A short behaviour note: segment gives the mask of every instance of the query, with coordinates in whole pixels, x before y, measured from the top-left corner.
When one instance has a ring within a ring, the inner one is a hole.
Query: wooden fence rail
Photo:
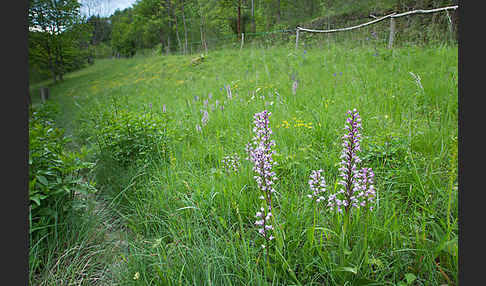
[[[385,16],[378,18],[372,15],[369,16],[377,19],[365,23],[350,27],[334,29],[326,30],[318,30],[310,29],[299,27],[296,28],[296,50],[298,47],[299,31],[302,31],[316,33],[330,33],[346,31],[352,30],[364,27],[384,20],[390,17],[390,30],[389,47],[392,48],[395,31],[395,18],[406,16],[414,14],[422,14],[433,13],[442,11],[446,11],[449,20],[452,25],[447,9],[448,10],[454,10],[458,8],[458,4],[454,6],[451,6],[433,9],[427,10],[422,10],[422,9],[410,11],[398,14],[395,12]]]

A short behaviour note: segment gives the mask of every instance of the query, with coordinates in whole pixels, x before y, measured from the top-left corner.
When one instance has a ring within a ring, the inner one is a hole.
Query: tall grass
[[[101,112],[122,110],[161,116],[165,104],[167,121],[173,136],[169,163],[154,152],[146,163],[123,168],[101,158],[98,164],[97,183],[129,234],[128,248],[114,277],[119,285],[364,285],[398,285],[412,281],[417,285],[457,284],[457,102],[457,46],[402,47],[391,50],[367,45],[356,47],[323,44],[295,50],[292,45],[264,49],[248,47],[241,50],[222,50],[211,52],[201,64],[192,66],[190,56],[170,56],[98,61],[95,65],[66,76],[66,81],[52,88],[52,97],[66,109],[59,121],[74,138],[76,143],[97,151],[92,132],[95,120]],[[336,188],[338,164],[346,110],[353,108],[359,110],[363,123],[362,159],[376,172],[375,183],[378,194],[376,210],[370,213],[357,213],[344,234],[341,216],[326,212],[324,206],[315,207],[306,196],[309,192],[307,181],[311,170],[324,169],[329,190]],[[276,144],[277,178],[274,214],[278,223],[276,243],[269,264],[265,264],[254,222],[259,193],[253,178],[250,162],[243,160],[238,174],[225,172],[220,159],[234,153],[245,159],[244,147],[251,139],[252,115],[264,109],[272,111],[270,122]],[[209,122],[198,132],[195,125],[201,125],[202,109],[208,110]],[[228,99],[224,85],[231,85],[233,99]],[[291,94],[294,79],[299,83],[295,95]],[[213,97],[203,106],[210,92]],[[211,109],[217,99],[220,106]]]

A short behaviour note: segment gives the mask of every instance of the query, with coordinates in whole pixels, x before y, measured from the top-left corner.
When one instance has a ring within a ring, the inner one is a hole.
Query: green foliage
[[[112,48],[123,56],[127,57],[131,57],[135,55],[136,51],[136,36],[135,31],[136,27],[132,24],[133,22],[130,14],[123,14],[113,23],[113,27],[111,39],[111,44]]]
[[[105,44],[109,43],[109,42],[111,38],[111,32],[112,26],[107,17],[101,17],[98,15],[93,15],[87,19],[86,23],[91,26],[92,29],[92,33],[90,41],[91,44],[96,45],[103,43]]]
[[[80,4],[75,0],[61,1],[35,0],[29,2],[28,18],[29,22],[29,66],[39,71],[43,74],[52,76],[55,83],[58,79],[62,80],[65,73],[81,68],[87,62],[88,56],[87,46],[91,31],[90,26],[86,25],[79,12]]]
[[[99,59],[104,58],[109,58],[114,54],[110,45],[105,43],[100,43],[100,44],[93,46],[92,47],[92,53],[94,56],[94,57]]]
[[[64,135],[64,131],[56,127],[53,122],[53,117],[57,113],[56,106],[51,104],[45,104],[32,110],[31,118],[29,122],[29,194],[31,213],[31,234],[59,217],[62,217],[70,208],[70,203],[75,192],[84,194],[95,191],[94,185],[82,179],[80,172],[93,167],[92,163],[81,160],[82,155],[76,152],[68,151],[66,145],[69,140]],[[56,205],[61,205],[63,208],[57,208]]]
[[[363,150],[362,160],[368,164],[378,167],[381,169],[397,169],[403,166],[406,161],[404,160],[410,148],[408,143],[405,138],[401,138],[394,136],[387,136],[387,138],[382,139],[383,142],[377,142],[380,138],[374,138],[374,140],[364,147]]]
[[[132,164],[142,163],[146,163],[156,155],[163,161],[169,161],[170,136],[170,130],[168,124],[168,116],[149,113],[140,114],[125,110],[105,114],[95,127],[96,131],[93,139],[99,144],[100,154],[107,155],[113,160],[122,166],[126,167]]]

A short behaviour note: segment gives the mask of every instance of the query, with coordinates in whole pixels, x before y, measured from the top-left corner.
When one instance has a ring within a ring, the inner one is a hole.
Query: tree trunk
[[[455,36],[456,42],[459,42],[460,33],[459,32],[459,24],[460,18],[459,11],[460,7],[458,3],[459,2],[458,0],[454,0],[453,3],[454,5],[458,5],[458,8],[454,10],[452,18],[453,23],[453,27],[455,31]]]
[[[280,23],[281,17],[280,4],[280,0],[276,0],[276,19],[277,23]]]
[[[390,18],[390,31],[388,47],[390,50],[393,46],[393,44],[395,35],[395,31],[396,27],[395,18]]]
[[[314,14],[315,8],[315,3],[314,1],[310,1],[309,10],[309,15],[311,18]]]
[[[184,32],[185,40],[184,53],[185,55],[188,51],[188,46],[187,29],[185,16],[184,9],[184,0],[181,0],[182,4],[182,14],[183,20]]]
[[[48,68],[51,72],[51,76],[52,76],[55,84],[57,81],[57,75],[54,67],[53,56],[51,46],[49,43],[49,38],[44,38],[44,42],[46,53],[47,51],[47,56]]]
[[[252,15],[251,24],[251,29],[252,33],[255,33],[256,31],[255,17],[254,12],[254,0],[252,0],[252,6],[251,11]]]
[[[62,43],[59,39],[58,49],[59,59],[58,67],[59,71],[58,72],[59,76],[59,80],[62,81],[63,81],[63,75],[65,71],[65,68],[63,54]]]
[[[172,26],[170,16],[170,0],[166,0],[167,6],[168,23],[169,29],[167,37],[167,54],[171,53],[170,52],[170,35],[172,30]]]
[[[201,39],[201,44],[203,49],[204,49],[206,53],[207,55],[207,46],[205,40],[205,35],[203,31],[203,26],[202,23],[200,27]]]
[[[164,51],[164,37],[162,28],[159,28],[159,36],[161,47],[161,55],[163,55]]]
[[[40,92],[40,96],[42,103],[44,103],[48,100],[49,96],[49,88],[47,87],[41,87]]]
[[[238,0],[237,15],[237,39],[239,40],[241,36],[241,0]]]
[[[179,49],[182,53],[182,45],[179,35],[178,26],[177,17],[175,13],[175,9],[176,10],[173,6],[172,9],[172,15],[174,18],[175,28],[176,32],[176,36],[178,43]]]
[[[200,26],[201,40],[202,48],[204,48],[206,55],[207,53],[207,45],[205,35],[204,27],[205,23],[203,13],[202,7],[200,6],[199,5],[200,10],[201,22]]]

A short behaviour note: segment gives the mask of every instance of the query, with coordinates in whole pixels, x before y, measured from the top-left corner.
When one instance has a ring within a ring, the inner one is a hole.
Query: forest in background
[[[246,41],[259,40],[258,35],[273,31],[293,31],[298,26],[319,29],[339,27],[371,19],[369,14],[382,15],[394,11],[402,12],[414,9],[430,9],[458,3],[451,0],[382,0],[378,1],[366,0],[138,0],[132,6],[122,10],[117,10],[109,16],[103,16],[103,3],[107,0],[35,0],[30,2],[28,15],[29,19],[29,79],[32,84],[50,78],[55,82],[63,79],[65,73],[76,70],[94,62],[95,58],[131,57],[137,54],[189,54],[205,52],[224,43],[239,42],[244,32]],[[417,23],[414,28],[429,24],[431,17],[427,17]],[[457,27],[457,13],[453,13],[454,22]]]

